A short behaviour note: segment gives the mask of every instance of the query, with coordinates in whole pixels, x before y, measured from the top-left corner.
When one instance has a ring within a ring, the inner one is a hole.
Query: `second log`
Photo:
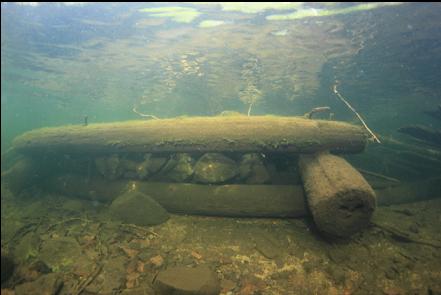
[[[376,206],[376,198],[375,193],[371,187],[359,172],[344,159],[326,152],[309,155],[301,155],[299,161],[300,171],[308,204],[315,223],[318,229],[327,236],[343,238],[347,237],[363,229],[368,226],[373,212]]]

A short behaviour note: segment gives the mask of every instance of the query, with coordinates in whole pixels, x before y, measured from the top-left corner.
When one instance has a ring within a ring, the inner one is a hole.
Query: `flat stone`
[[[278,257],[282,251],[276,243],[267,237],[261,236],[262,237],[258,237],[254,238],[256,250],[260,252],[263,256],[269,259],[273,259]]]
[[[176,295],[180,294],[191,295],[216,295],[220,293],[220,284],[216,275],[207,265],[200,265],[194,268],[184,267],[182,266],[170,268],[159,273],[156,277],[153,283],[154,289],[160,294],[171,294]]]
[[[63,286],[63,282],[58,274],[52,273],[50,274],[44,275],[40,277],[36,280],[31,282],[27,282],[22,284],[15,287],[15,295],[53,295],[58,294]]]
[[[168,212],[152,198],[142,193],[134,191],[129,191],[117,197],[112,203],[110,207],[110,212],[112,219],[127,223],[145,226],[160,224],[168,220],[169,216]]]
[[[206,153],[198,160],[195,166],[194,181],[202,183],[221,183],[229,180],[233,178],[238,175],[239,171],[236,162],[229,158],[221,154],[217,153]]]

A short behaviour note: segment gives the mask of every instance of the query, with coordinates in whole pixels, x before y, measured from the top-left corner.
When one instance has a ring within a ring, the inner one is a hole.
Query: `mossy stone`
[[[163,223],[169,218],[169,214],[164,208],[148,195],[135,191],[129,191],[117,197],[112,203],[110,207],[110,212],[112,219],[120,221],[124,223],[128,223],[143,226],[155,225]]]
[[[206,153],[199,159],[195,166],[195,171],[194,178],[197,182],[204,183],[221,183],[229,180],[233,178],[238,175],[239,171],[238,167],[235,161],[221,154],[217,153]]]

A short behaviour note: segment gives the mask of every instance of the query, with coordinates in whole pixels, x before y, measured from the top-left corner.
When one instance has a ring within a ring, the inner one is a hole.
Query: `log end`
[[[329,199],[324,199],[315,205],[311,210],[314,217],[314,221],[318,229],[326,235],[331,237],[346,238],[366,228],[369,224],[371,218],[376,206],[376,199],[375,194],[372,190],[356,189],[345,191],[335,198]]]
[[[372,215],[376,206],[376,197],[375,193],[364,177],[343,158],[325,152],[312,155],[303,155],[300,157],[299,166],[309,207],[317,227],[324,235],[332,237],[345,238],[362,230],[368,226]]]

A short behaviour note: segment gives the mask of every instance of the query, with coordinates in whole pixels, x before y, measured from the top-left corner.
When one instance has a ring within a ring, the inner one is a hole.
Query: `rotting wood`
[[[143,152],[277,152],[311,153],[323,150],[329,150],[340,153],[355,153],[363,151],[367,142],[367,137],[365,132],[361,127],[342,122],[323,120],[310,120],[298,117],[258,116],[219,116],[217,117],[189,117],[143,121],[135,121],[69,126],[46,128],[30,131],[16,138],[13,143],[14,148],[20,153],[42,153],[55,152],[69,154],[77,153],[88,154]]]
[[[95,177],[88,180],[86,176],[76,175],[66,175],[62,176],[54,176],[48,179],[46,189],[67,196],[109,203],[119,195],[128,189],[136,189],[149,195],[168,210],[173,213],[208,215],[215,215],[220,214],[234,216],[263,217],[261,212],[253,209],[265,207],[266,212],[264,216],[270,217],[303,217],[310,214],[307,210],[302,186],[298,185],[206,185],[183,183],[171,183],[121,180],[113,181]],[[421,201],[441,197],[440,178],[425,181],[412,183],[404,183],[393,187],[375,190],[378,204],[383,205],[397,204]],[[279,192],[273,198],[267,196],[272,192]],[[266,191],[267,197],[261,197],[261,190]],[[228,207],[233,209],[226,214]],[[216,195],[212,195],[215,191]]]
[[[367,227],[376,206],[376,200],[375,193],[363,176],[343,158],[325,152],[312,155],[300,155],[299,162],[300,172],[304,187],[309,209],[313,215],[314,222],[319,230],[328,236],[345,238]]]
[[[305,216],[307,211],[301,186],[287,185],[208,185],[182,183],[169,183],[117,180],[119,181],[109,181],[99,178],[93,178],[87,181],[85,177],[73,175],[65,175],[61,177],[53,177],[49,179],[46,187],[59,193],[80,198],[109,203],[119,195],[128,190],[135,190],[146,194],[154,199],[169,212],[176,213],[203,215],[245,217],[298,217]]]

